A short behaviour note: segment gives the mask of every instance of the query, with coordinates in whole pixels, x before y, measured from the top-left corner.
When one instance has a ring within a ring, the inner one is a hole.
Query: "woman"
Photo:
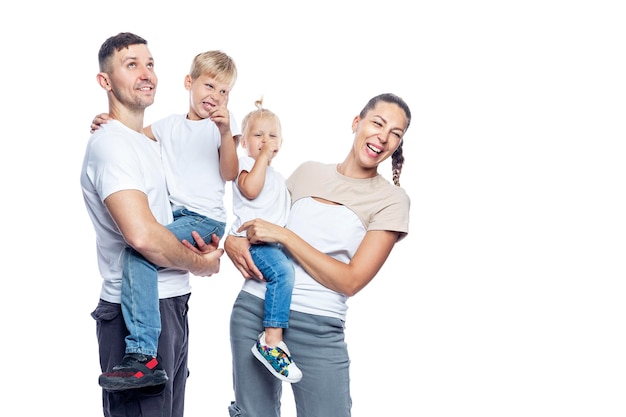
[[[410,197],[398,185],[403,162],[402,149],[403,137],[410,123],[411,114],[406,102],[392,94],[382,94],[371,99],[352,123],[354,138],[353,145],[343,162],[336,164],[305,162],[286,180],[293,202],[287,226],[283,227],[258,219],[245,222],[239,230],[246,231],[247,238],[228,236],[224,244],[225,251],[246,280],[234,304],[230,324],[235,400],[229,408],[230,416],[280,416],[281,381],[275,378],[249,351],[262,331],[265,284],[249,253],[250,244],[273,243],[281,244],[294,262],[296,273],[289,324],[283,335],[285,343],[297,354],[297,360],[303,379],[292,387],[298,415],[310,417],[346,417],[351,415],[351,401],[349,385],[349,357],[344,337],[344,325],[346,317],[346,300],[364,288],[379,271],[396,243],[408,233]],[[378,165],[391,156],[394,186],[378,174]]]

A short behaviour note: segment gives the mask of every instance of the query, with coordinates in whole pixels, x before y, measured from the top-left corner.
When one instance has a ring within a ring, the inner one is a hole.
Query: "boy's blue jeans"
[[[255,244],[250,246],[250,253],[255,264],[262,273],[266,281],[266,288],[263,327],[287,328],[294,282],[295,278],[295,274],[292,262],[283,251],[279,245],[275,244]]]
[[[161,330],[161,321],[159,309],[158,278],[158,272],[159,267],[151,263],[135,250],[129,247],[124,252],[122,283],[122,311],[129,334],[125,339],[126,345],[125,353],[140,353],[156,357],[158,346],[158,340]],[[174,221],[166,227],[180,240],[187,239],[191,244],[195,242],[190,232],[197,231],[205,241],[210,241],[212,234],[216,234],[221,239],[224,233],[226,224],[184,209],[174,211]]]

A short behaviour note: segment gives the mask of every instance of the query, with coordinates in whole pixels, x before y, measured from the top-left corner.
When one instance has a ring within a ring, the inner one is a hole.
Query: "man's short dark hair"
[[[122,32],[107,39],[102,45],[99,51],[98,55],[99,67],[101,72],[106,72],[106,67],[109,60],[115,52],[119,51],[132,45],[143,44],[147,45],[147,41],[139,36],[129,32]]]

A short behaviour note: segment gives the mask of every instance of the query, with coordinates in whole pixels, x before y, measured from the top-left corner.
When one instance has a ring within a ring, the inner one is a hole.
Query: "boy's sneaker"
[[[113,367],[111,371],[102,373],[99,378],[99,385],[106,390],[115,391],[139,388],[164,384],[168,378],[157,358],[151,356],[138,353],[131,353],[125,355],[121,363]]]
[[[285,343],[281,341],[276,347],[271,347],[266,344],[265,339],[265,332],[262,332],[259,336],[255,345],[252,347],[252,351],[255,356],[274,376],[284,381],[292,383],[296,383],[300,381],[302,377],[302,372],[295,364]]]

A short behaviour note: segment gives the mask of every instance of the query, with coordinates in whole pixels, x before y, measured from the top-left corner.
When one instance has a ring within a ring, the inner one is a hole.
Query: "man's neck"
[[[119,106],[114,103],[110,103],[109,110],[109,116],[114,119],[117,120],[129,128],[138,132],[142,133],[143,131],[144,109],[134,110]]]

